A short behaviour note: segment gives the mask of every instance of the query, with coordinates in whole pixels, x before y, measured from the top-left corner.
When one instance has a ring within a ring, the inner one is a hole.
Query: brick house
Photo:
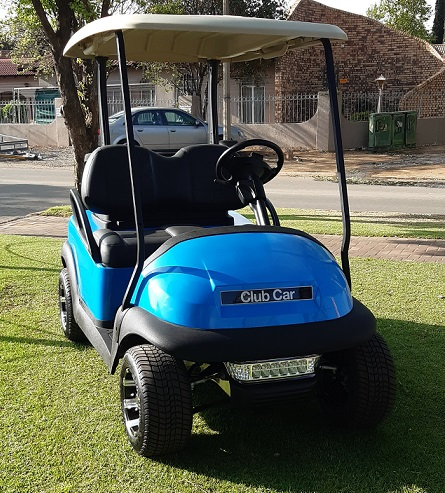
[[[5,50],[0,50],[0,100],[6,101],[13,98],[13,88],[18,87],[27,87],[38,86],[40,82],[36,78],[34,72],[27,70],[23,70],[9,58],[9,51]]]
[[[367,17],[329,7],[312,0],[296,0],[288,20],[329,23],[337,25],[347,33],[349,40],[344,43],[335,43],[333,47],[334,59],[336,64],[338,84],[342,92],[376,92],[375,79],[382,74],[386,79],[385,91],[398,90],[409,93],[411,98],[418,97],[419,92],[430,92],[445,88],[445,64],[443,58],[434,47],[424,40],[397,31]],[[291,94],[297,92],[315,92],[326,89],[326,80],[321,48],[317,49],[312,48],[288,53],[276,62],[276,90],[278,95]]]
[[[28,67],[25,69],[20,64],[16,64],[10,57],[10,52],[7,50],[0,50],[0,101],[9,101],[17,97],[21,99],[28,98],[34,98],[36,88],[55,87],[56,83],[55,77],[43,78],[37,76],[35,71]]]

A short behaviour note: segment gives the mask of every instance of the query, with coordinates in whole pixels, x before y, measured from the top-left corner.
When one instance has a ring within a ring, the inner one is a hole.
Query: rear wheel
[[[127,435],[132,446],[139,454],[148,457],[157,456],[178,451],[185,446],[191,434],[192,420],[192,401],[190,381],[183,362],[166,353],[154,346],[148,345],[141,345],[129,349],[123,359],[120,375],[120,392],[122,413]]]
[[[81,329],[75,320],[73,310],[73,304],[71,286],[68,272],[66,268],[63,268],[59,275],[59,310],[62,329],[66,337],[70,340],[76,342],[84,342],[86,339]]]
[[[348,350],[325,355],[320,362],[317,389],[318,395],[322,410],[326,416],[337,424],[357,428],[370,428],[382,421],[390,412],[394,404],[396,384],[394,364],[389,349],[381,336],[376,334],[366,343]]]

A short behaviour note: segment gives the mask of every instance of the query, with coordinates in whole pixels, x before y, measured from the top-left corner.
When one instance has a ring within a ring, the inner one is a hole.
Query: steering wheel
[[[263,185],[273,179],[280,171],[284,162],[284,155],[282,149],[276,144],[270,141],[262,139],[250,139],[241,142],[227,149],[219,158],[216,164],[216,174],[217,180],[221,182],[232,183],[241,179],[246,178],[250,175],[257,175]],[[253,152],[248,155],[236,155],[239,151],[252,146],[260,146],[268,148],[274,151],[277,157],[276,167],[271,168],[264,160],[261,154]]]

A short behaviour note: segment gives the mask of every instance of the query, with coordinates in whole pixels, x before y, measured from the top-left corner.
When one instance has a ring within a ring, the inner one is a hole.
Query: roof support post
[[[208,60],[209,74],[208,88],[209,106],[209,116],[208,120],[209,126],[209,139],[211,144],[216,144],[219,142],[218,121],[218,100],[217,96],[218,74],[219,60]]]
[[[127,70],[124,37],[122,31],[117,31],[116,35],[119,69],[121,82],[125,116],[126,136],[132,193],[135,223],[137,238],[137,261],[124,297],[122,304],[122,310],[129,308],[132,296],[142,270],[145,258],[144,239],[144,233],[142,211],[142,204],[138,169],[135,157],[136,149],[133,132],[130,95]]]
[[[340,195],[343,227],[343,234],[341,250],[341,255],[342,269],[351,288],[351,279],[348,250],[349,250],[351,232],[350,223],[350,216],[349,205],[346,182],[346,178],[340,120],[334,66],[332,47],[329,39],[325,38],[321,40],[324,46],[327,74],[333,130],[334,136],[334,143],[336,156],[337,174]]]
[[[107,100],[107,88],[106,67],[107,57],[97,57],[96,61],[98,69],[98,83],[99,105],[100,125],[100,141],[101,145],[110,145],[109,119]]]

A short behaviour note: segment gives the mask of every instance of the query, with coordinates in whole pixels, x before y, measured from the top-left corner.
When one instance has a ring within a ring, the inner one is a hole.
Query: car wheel
[[[180,450],[186,445],[191,433],[193,412],[192,407],[191,384],[183,362],[164,352],[155,346],[147,345],[141,345],[129,349],[123,358],[120,375],[120,393],[122,414],[128,438],[134,449],[142,456],[149,457],[162,455]]]
[[[355,428],[370,428],[382,421],[390,412],[394,404],[396,387],[395,370],[392,358],[386,343],[380,335],[376,334],[367,342],[351,349],[323,356],[320,362],[318,373],[317,392],[322,410],[329,419],[337,424]]]
[[[61,270],[59,277],[59,310],[62,329],[66,337],[70,340],[76,342],[84,342],[86,339],[81,329],[78,325],[74,318],[71,285],[67,269],[65,268]]]

